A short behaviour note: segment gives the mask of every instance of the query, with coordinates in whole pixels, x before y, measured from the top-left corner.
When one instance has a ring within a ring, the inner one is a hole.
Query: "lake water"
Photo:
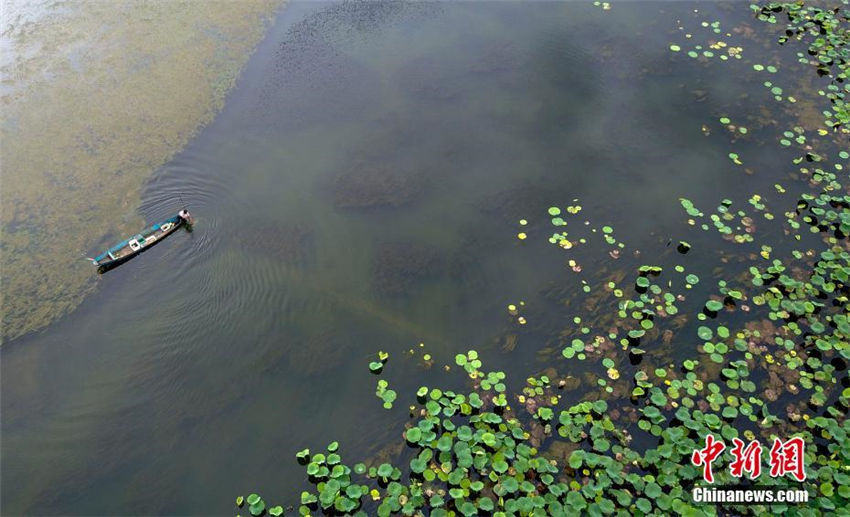
[[[134,260],[95,280],[100,288],[79,309],[44,332],[6,343],[2,349],[3,514],[230,514],[235,496],[257,489],[270,499],[291,505],[306,484],[294,451],[339,440],[344,460],[395,454],[383,446],[397,442],[416,388],[421,384],[461,385],[463,376],[443,370],[457,352],[477,348],[487,367],[515,373],[514,383],[547,368],[581,377],[580,368],[561,361],[557,337],[572,315],[591,316],[570,305],[571,294],[619,270],[632,272],[643,263],[680,264],[709,278],[723,245],[716,234],[689,232],[678,197],[687,197],[712,208],[725,196],[744,206],[750,193],[770,190],[779,177],[747,173],[727,158],[730,139],[716,119],[733,110],[766,134],[736,141],[736,151],[756,170],[786,170],[789,157],[766,144],[775,129],[758,107],[774,102],[767,89],[736,74],[774,49],[736,35],[725,39],[746,41],[747,60],[697,61],[667,48],[684,39],[678,21],[703,42],[713,37],[699,22],[719,19],[726,28],[750,22],[749,13],[730,4],[626,3],[607,11],[586,3],[295,3],[283,9],[215,120],[149,181],[142,199],[142,214],[152,223],[177,212],[180,195],[198,220],[192,233],[181,231]],[[552,230],[546,208],[580,203],[579,220],[612,227],[626,245],[617,261],[599,239],[568,254],[546,241]],[[391,353],[383,375],[400,395],[393,411],[382,410],[367,366],[379,349]],[[528,324],[519,325],[505,307],[522,301]],[[683,257],[668,242],[688,237],[695,251]],[[584,266],[579,275],[564,264],[570,257]],[[791,68],[773,79],[795,81]],[[435,359],[430,370],[421,360],[425,352]]]

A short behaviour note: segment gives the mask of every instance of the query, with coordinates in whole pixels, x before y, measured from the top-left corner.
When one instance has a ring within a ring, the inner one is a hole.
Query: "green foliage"
[[[793,160],[808,188],[785,213],[785,233],[797,238],[817,236],[819,249],[793,250],[785,256],[771,257],[781,246],[763,239],[751,255],[761,258],[750,266],[746,277],[718,281],[717,293],[685,303],[683,294],[701,282],[682,265],[666,271],[659,266],[645,265],[623,283],[610,281],[600,297],[610,296],[617,308],[600,332],[576,316],[576,328],[564,331],[559,349],[566,360],[588,360],[588,369],[600,365],[608,376],[598,376],[599,390],[578,403],[562,408],[548,376],[528,377],[520,395],[508,396],[505,372],[484,372],[477,351],[456,355],[455,362],[468,375],[469,390],[463,393],[436,388],[419,387],[404,438],[408,445],[392,463],[346,465],[333,442],[325,454],[310,455],[309,448],[296,454],[314,488],[301,494],[300,513],[338,513],[462,515],[493,514],[701,514],[706,507],[693,505],[686,489],[701,478],[701,470],[690,463],[690,456],[710,432],[728,442],[740,436],[768,443],[776,434],[801,436],[806,443],[805,460],[809,477],[802,485],[812,496],[810,507],[718,506],[719,513],[832,513],[850,504],[850,423],[846,418],[850,404],[846,365],[850,360],[850,253],[845,242],[850,232],[850,201],[843,164],[816,150],[817,141],[801,127],[790,128],[776,138],[776,146],[806,153]],[[845,98],[848,81],[847,25],[850,15],[846,4],[830,10],[801,3],[775,3],[751,7],[759,21],[784,24],[780,44],[805,43],[797,57],[830,81],[821,93],[831,104],[823,113],[826,129],[847,135],[850,118]],[[708,216],[685,197],[678,199],[690,223],[743,247],[754,245],[755,219],[774,220],[762,195],[752,194],[745,205],[749,214],[724,198]],[[681,360],[672,363],[653,348],[666,330],[672,334]],[[563,227],[582,207],[548,208],[553,226]],[[256,493],[236,500],[238,508],[247,503],[252,516],[265,512],[265,503]],[[375,393],[389,410],[398,396],[381,378]],[[725,459],[714,466],[717,485],[734,484]],[[568,250],[586,239],[555,233],[549,241]],[[795,480],[762,476],[760,486],[801,488]],[[719,117],[725,131],[748,134],[733,115]],[[767,80],[763,84],[777,100],[793,100],[783,88]],[[753,64],[751,73],[777,73],[777,65]],[[610,226],[602,226],[599,235],[619,248]],[[369,369],[379,374],[388,356],[382,352]],[[714,56],[706,49],[695,47],[686,54],[694,58]],[[627,370],[625,356],[649,358]],[[691,250],[691,244],[680,240],[676,248],[683,255]],[[705,28],[719,34],[719,22],[705,22]],[[741,166],[740,156],[732,151],[728,158]],[[842,149],[837,156],[846,162],[850,154]],[[754,311],[746,318],[739,312],[745,309]],[[268,508],[271,516],[282,507]]]
[[[397,393],[393,390],[388,388],[388,382],[383,379],[379,379],[377,385],[376,392],[376,396],[383,401],[383,405],[385,409],[392,409],[393,403],[397,397]]]

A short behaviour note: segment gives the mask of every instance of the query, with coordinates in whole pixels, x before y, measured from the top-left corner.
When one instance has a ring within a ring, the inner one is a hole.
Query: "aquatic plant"
[[[850,121],[850,110],[845,99],[846,89],[841,87],[850,77],[850,53],[846,25],[850,20],[850,10],[846,1],[832,9],[816,5],[808,5],[803,2],[773,2],[763,5],[752,4],[751,8],[760,20],[775,24],[782,19],[786,22],[784,35],[778,41],[782,45],[795,41],[804,41],[808,44],[807,55],[801,53],[797,54],[801,62],[813,65],[818,75],[828,77],[831,81],[827,89],[817,92],[831,101],[832,109],[824,112],[826,126],[846,134],[850,131],[847,126]]]
[[[567,382],[547,373],[528,377],[521,393],[508,394],[505,372],[484,372],[480,356],[474,349],[454,357],[469,379],[465,393],[421,386],[403,438],[408,445],[394,464],[346,466],[321,454],[298,453],[316,490],[303,492],[299,512],[406,514],[575,514],[669,514],[700,515],[715,508],[693,504],[689,490],[704,483],[693,453],[704,446],[707,437],[769,441],[794,436],[805,441],[806,480],[761,476],[759,486],[804,489],[811,495],[807,507],[784,504],[716,507],[717,512],[813,514],[843,511],[850,502],[850,420],[850,392],[847,366],[850,361],[850,198],[844,164],[850,155],[845,149],[830,153],[811,147],[792,162],[800,167],[799,184],[812,190],[800,193],[782,220],[769,213],[767,195],[751,194],[747,201],[751,215],[724,198],[708,217],[688,199],[679,199],[692,225],[710,230],[752,252],[742,275],[724,279],[650,263],[605,282],[595,290],[584,280],[583,296],[594,299],[599,326],[575,315],[574,327],[560,334],[563,361],[583,361],[595,374],[599,390],[589,392],[584,400],[565,407],[557,391]],[[759,19],[776,24],[782,14],[789,24],[779,43],[804,40],[818,74],[831,77],[830,110],[824,112],[824,124],[838,135],[846,133],[847,112],[839,85],[847,80],[848,3],[831,10],[799,4],[777,3],[752,7]],[[571,225],[581,206],[548,208],[552,225],[570,229],[553,234],[549,241],[566,250],[589,241],[594,227]],[[762,225],[772,225],[808,248],[788,250],[787,241],[768,241],[756,232],[756,217]],[[803,127],[794,127],[777,140],[778,148],[811,144]],[[724,459],[714,464],[716,485],[741,484]],[[656,345],[676,338],[685,350],[685,357],[670,361]],[[605,244],[621,247],[609,226],[600,226]],[[684,296],[695,285],[712,286],[705,297]],[[678,260],[684,260],[691,244],[680,240]],[[776,65],[756,65],[753,72],[775,73]],[[775,185],[777,194],[786,194],[790,186]],[[720,123],[729,126],[733,118],[725,114]]]
[[[357,160],[352,167],[334,177],[331,187],[333,196],[334,206],[341,209],[370,209],[386,207],[395,208],[412,202],[416,197],[421,195],[423,187],[423,179],[420,174],[407,171],[392,169],[380,164],[364,163]]]
[[[383,401],[383,407],[386,409],[392,409],[393,403],[397,398],[397,394],[394,390],[390,389],[387,381],[383,379],[379,379],[377,383],[376,396]]]
[[[377,361],[373,361],[369,363],[369,370],[373,373],[377,374],[381,372],[385,363],[386,363],[389,357],[389,354],[383,351],[379,351],[377,355]]]
[[[726,41],[722,39],[718,39],[721,34],[727,38],[733,38],[732,32],[724,32],[719,21],[715,20],[711,21],[706,20],[702,20],[699,25],[700,27],[699,31],[705,30],[711,33],[705,42],[699,43],[694,43],[686,53],[687,56],[693,59],[702,59],[707,60],[717,57],[722,61],[726,61],[731,58],[738,59],[742,58],[743,47],[738,45],[731,45]],[[685,32],[685,27],[681,24],[677,29],[684,33],[685,39],[689,42],[695,37],[691,32]],[[668,47],[673,52],[679,52],[683,50],[682,46],[672,42]]]
[[[371,272],[374,289],[382,295],[391,296],[398,296],[407,293],[414,287],[425,279],[436,274],[443,261],[437,248],[412,240],[399,242],[383,243],[378,246],[372,259]]]
[[[420,417],[405,430],[404,439],[410,446],[408,463],[400,468],[384,462],[367,468],[362,462],[349,468],[336,454],[336,444],[328,447],[329,454],[319,453],[310,457],[306,467],[309,478],[316,486],[316,492],[303,492],[299,512],[306,515],[316,510],[352,513],[373,501],[377,515],[412,514],[428,507],[433,515],[447,515],[451,511],[472,516],[480,511],[529,513],[536,508],[563,514],[561,498],[569,489],[565,483],[555,480],[559,470],[555,463],[541,456],[537,448],[527,445],[529,436],[520,423],[499,400],[504,391],[504,372],[483,372],[475,350],[456,357],[456,363],[464,367],[469,376],[479,380],[478,388],[464,394],[423,387],[416,392],[417,400],[421,405]],[[303,463],[310,453],[303,450],[297,457]],[[536,384],[548,384],[544,379],[529,379]],[[361,484],[352,479],[356,475],[366,482]],[[249,496],[248,502],[263,501]]]
[[[136,211],[144,183],[203,126],[213,119],[281,1],[263,0],[214,4],[169,2],[156,4],[83,2],[45,4],[36,19],[21,18],[11,6],[4,16],[9,22],[4,31],[4,51],[15,58],[2,61],[4,122],[0,127],[3,161],[2,209],[0,216],[3,245],[0,266],[3,272],[3,309],[0,315],[0,340],[7,341],[43,328],[74,309],[98,286],[91,263],[78,259],[81,251],[90,254],[124,238],[145,225]],[[67,66],[73,52],[85,56],[85,70]],[[32,310],[32,293],[38,293],[38,310]],[[49,108],[51,124],[44,124],[43,110]],[[98,107],[81,113],[81,106]],[[122,29],[102,31],[105,26]],[[128,34],[135,43],[127,45]]]
[[[580,402],[557,412],[549,407],[537,407],[532,418],[546,423],[543,435],[555,435],[574,445],[560,463],[553,455],[555,446],[544,452],[534,444],[528,421],[523,421],[510,404],[499,403],[504,391],[504,372],[484,372],[474,349],[455,358],[473,381],[467,393],[423,387],[417,391],[418,418],[407,426],[402,437],[410,447],[402,453],[405,463],[349,466],[343,462],[337,441],[330,444],[326,452],[312,454],[306,449],[295,455],[316,490],[302,492],[299,511],[303,516],[316,512],[365,513],[413,515],[426,509],[433,515],[492,513],[529,515],[537,511],[554,516],[580,511],[602,515],[624,509],[630,512],[698,514],[702,512],[690,502],[689,490],[701,477],[701,470],[689,462],[690,453],[700,448],[703,436],[714,432],[728,440],[739,437],[739,425],[731,425],[742,416],[759,424],[756,429],[769,430],[778,419],[752,397],[753,385],[740,380],[733,389],[744,394],[720,396],[721,389],[716,382],[699,379],[694,371],[697,361],[684,361],[681,370],[658,368],[650,372],[640,369],[634,376],[632,401],[599,399]],[[842,466],[850,463],[850,446],[831,443],[823,450],[814,447],[807,451],[811,479],[826,480],[812,489],[823,494],[815,500],[821,509],[832,509],[848,495]],[[800,430],[807,440],[823,441],[823,436],[847,437],[850,422],[832,417],[816,417]],[[557,397],[548,396],[549,378],[530,378],[517,401],[529,409],[529,400],[544,400],[557,405]],[[657,437],[657,446],[639,452],[630,446],[641,433]],[[738,362],[722,373],[729,381],[748,376],[746,362]],[[254,493],[245,500],[252,515],[261,515],[266,502]],[[714,471],[720,484],[736,480],[719,464]],[[764,486],[795,486],[783,478],[761,479]],[[752,440],[755,431],[747,428],[741,435]],[[819,469],[810,468],[820,461],[825,463]]]

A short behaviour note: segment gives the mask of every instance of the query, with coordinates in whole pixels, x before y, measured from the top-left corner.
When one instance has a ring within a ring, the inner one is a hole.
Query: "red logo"
[[[705,481],[709,483],[713,483],[714,479],[711,467],[712,462],[725,450],[726,446],[723,442],[716,440],[712,434],[708,434],[705,439],[706,445],[704,449],[694,450],[691,460],[695,466],[703,465],[703,476]]]
[[[790,474],[798,481],[803,482],[806,478],[804,459],[804,440],[798,436],[783,442],[776,437],[769,453],[770,471],[770,477],[780,477]],[[729,464],[730,473],[733,477],[740,478],[746,473],[750,479],[756,480],[761,475],[761,466],[762,446],[758,440],[753,440],[745,446],[742,440],[733,438],[734,447],[731,451],[734,460]],[[708,483],[714,483],[712,464],[726,448],[725,444],[717,439],[711,434],[707,434],[705,438],[705,448],[692,451],[691,463],[696,466],[703,466],[703,478]]]
[[[804,464],[804,443],[801,437],[795,437],[788,440],[783,443],[776,437],[770,451],[770,463],[771,467],[770,472],[771,477],[776,477],[783,476],[789,473],[796,479],[801,482],[805,480],[806,476]]]
[[[756,480],[761,475],[761,459],[762,447],[758,440],[751,441],[744,449],[744,442],[737,438],[733,438],[734,447],[731,452],[734,457],[734,459],[730,465],[730,472],[733,477],[741,478],[744,473],[748,473],[750,479]]]

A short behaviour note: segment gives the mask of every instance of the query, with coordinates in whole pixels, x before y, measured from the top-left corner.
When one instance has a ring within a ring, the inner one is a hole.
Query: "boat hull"
[[[102,274],[128,261],[154,246],[186,224],[182,218],[176,216],[167,220],[149,227],[138,234],[114,246],[93,260],[94,265],[96,265],[98,273]]]

